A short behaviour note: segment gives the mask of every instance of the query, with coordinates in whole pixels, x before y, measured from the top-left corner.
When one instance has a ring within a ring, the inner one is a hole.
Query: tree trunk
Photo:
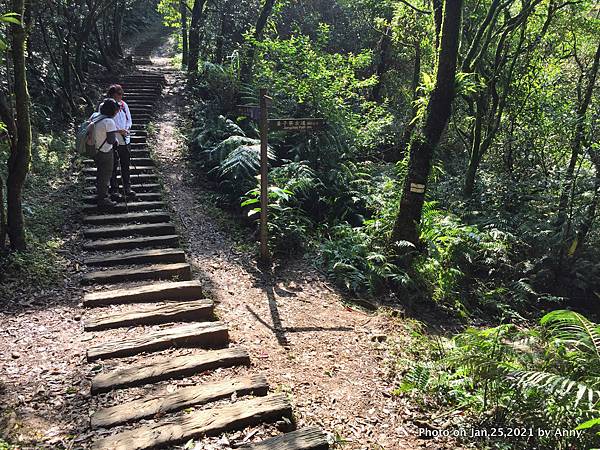
[[[188,62],[187,66],[188,72],[195,73],[198,71],[198,66],[200,46],[200,29],[202,25],[203,12],[206,0],[195,0],[192,11],[191,23],[189,31],[189,47]]]
[[[116,7],[114,11],[113,20],[114,25],[112,30],[110,46],[111,52],[115,57],[122,58],[123,56],[123,52],[121,42],[121,37],[123,21],[123,17],[125,13],[126,2],[119,2]]]
[[[6,247],[7,225],[6,217],[6,213],[4,199],[4,188],[5,182],[4,177],[0,174],[0,254]]]
[[[24,26],[20,24],[11,24],[11,32],[12,36],[11,49],[14,71],[15,110],[17,127],[16,132],[16,144],[13,148],[8,163],[7,196],[7,213],[8,233],[10,238],[11,246],[14,250],[24,250],[26,246],[23,214],[22,207],[22,193],[24,184],[29,168],[31,157],[31,127],[29,106],[30,102],[26,77],[25,54],[26,32]],[[25,0],[13,0],[13,10],[23,19],[25,4]]]
[[[559,228],[564,226],[566,220],[569,197],[574,179],[575,170],[584,139],[585,129],[585,119],[591,100],[600,63],[600,44],[599,42],[595,55],[594,61],[590,72],[587,86],[583,98],[580,99],[577,110],[575,130],[571,146],[571,154],[569,164],[567,168],[559,201],[557,220]]]
[[[113,73],[113,65],[110,57],[105,46],[98,28],[97,25],[94,25],[94,33],[97,43],[99,52],[100,52],[102,63],[106,68],[109,72]]]
[[[444,4],[443,17],[437,63],[436,83],[429,100],[425,121],[419,134],[411,140],[408,172],[405,180],[400,204],[400,208],[392,233],[392,242],[408,241],[417,246],[419,239],[418,229],[421,219],[427,182],[431,167],[434,151],[449,120],[455,89],[455,79],[461,20],[462,0],[445,0]]]
[[[254,35],[254,39],[257,41],[261,40],[270,15],[273,9],[276,0],[265,0],[265,2],[256,23]],[[246,84],[252,82],[253,72],[253,68],[256,49],[254,45],[251,42],[241,66],[241,82]]]
[[[380,59],[376,69],[377,83],[373,88],[372,95],[373,100],[380,103],[382,99],[383,79],[384,75],[387,71],[390,64],[392,45],[391,35],[392,31],[391,27],[387,26],[381,38],[379,47],[380,49]]]
[[[400,151],[397,153],[395,161],[401,160],[404,156],[411,139],[417,120],[418,109],[416,103],[418,96],[418,89],[420,84],[421,62],[421,51],[420,42],[416,41],[414,44],[415,54],[415,58],[413,68],[413,73],[411,85],[412,99],[411,107],[412,111],[412,116],[405,129],[400,144]]]
[[[180,12],[181,27],[182,41],[182,69],[186,68],[188,64],[188,52],[189,54],[188,45],[188,24],[187,7],[186,0],[180,0],[179,4]]]
[[[233,26],[231,19],[231,1],[226,0],[224,6],[223,12],[221,18],[220,31],[217,37],[216,47],[215,54],[215,60],[217,63],[222,64],[224,60],[224,50],[225,36],[228,30],[232,30]]]

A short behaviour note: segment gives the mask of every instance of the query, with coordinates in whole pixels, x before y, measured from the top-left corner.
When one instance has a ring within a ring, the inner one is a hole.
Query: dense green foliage
[[[425,392],[425,409],[467,411],[466,420],[472,424],[571,430],[590,418],[581,445],[593,445],[597,411],[597,356],[582,328],[596,332],[597,326],[576,313],[556,312],[544,317],[540,325],[526,328],[544,312],[567,306],[597,314],[597,294],[600,290],[600,234],[598,224],[600,185],[600,152],[597,123],[600,20],[593,2],[562,3],[551,0],[464,2],[452,116],[434,156],[419,229],[419,242],[390,242],[409,165],[407,150],[425,120],[436,80],[440,19],[435,2],[317,0],[305,2],[269,1],[221,2],[204,10],[200,70],[188,70],[193,101],[190,155],[199,171],[212,180],[221,204],[250,226],[256,226],[259,207],[258,125],[235,107],[240,104],[258,104],[258,88],[267,87],[272,98],[270,117],[323,117],[327,126],[314,132],[270,132],[269,137],[269,224],[271,249],[277,257],[306,252],[342,288],[353,294],[398,299],[409,304],[433,302],[458,318],[502,325],[489,329],[468,329],[441,346],[427,339],[410,361],[427,354],[429,362],[405,362],[397,393],[416,399]],[[572,448],[577,438],[551,435],[526,439],[527,448]],[[164,0],[160,6],[177,32],[181,22],[175,3]],[[498,438],[489,444],[499,448],[524,448],[522,439],[503,443]]]
[[[433,82],[435,34],[431,17],[400,2],[339,2],[327,7],[318,2],[303,4],[279,2],[261,39],[249,33],[228,43],[236,46],[224,62],[214,60],[211,39],[219,40],[223,30],[205,34],[204,62],[192,85],[197,102],[191,139],[194,159],[217,182],[225,203],[237,210],[255,187],[258,167],[257,126],[235,110],[236,103],[257,103],[257,87],[267,85],[273,98],[271,117],[325,117],[327,128],[317,133],[270,133],[271,187],[288,191],[271,210],[272,247],[300,250],[320,248],[320,259],[331,276],[352,292],[375,294],[390,288],[418,298],[430,298],[467,316],[477,311],[512,317],[562,299],[588,304],[600,288],[596,207],[598,197],[594,113],[597,109],[595,88],[589,106],[582,108],[587,84],[593,80],[597,19],[589,17],[591,3],[561,4],[550,2],[466,3],[457,88],[453,117],[436,156],[421,233],[422,248],[414,248],[411,267],[397,256],[411,247],[401,243],[402,251],[388,244],[406,168],[404,148],[413,125],[421,120]],[[231,20],[239,27],[250,19],[225,1],[225,7],[207,11],[206,21]],[[253,83],[239,84],[247,47],[254,49]],[[581,123],[582,142],[575,144],[574,124]],[[570,172],[569,161],[575,157],[577,172]],[[382,45],[388,37],[392,48],[384,53]],[[412,72],[415,68],[421,72],[416,85]]]
[[[452,426],[494,429],[519,430],[519,434],[489,436],[486,443],[493,448],[589,448],[599,442],[593,420],[598,417],[600,396],[600,327],[582,315],[571,311],[558,310],[543,316],[538,327],[525,329],[508,324],[486,329],[469,329],[448,341],[433,341],[416,328],[417,337],[413,351],[427,356],[416,363],[406,358],[406,354],[397,359],[394,369],[398,382],[395,395],[407,395],[422,403],[424,409],[433,407],[442,411],[437,416],[455,416]],[[540,434],[538,430],[548,430],[548,435]],[[578,432],[575,428],[587,422]]]

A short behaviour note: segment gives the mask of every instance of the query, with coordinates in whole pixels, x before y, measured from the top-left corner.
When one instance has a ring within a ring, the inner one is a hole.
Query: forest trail
[[[145,449],[184,443],[192,439],[267,422],[278,422],[278,427],[289,431],[276,438],[262,441],[257,448],[324,449],[329,447],[325,434],[314,426],[294,430],[292,407],[285,393],[272,393],[265,375],[252,371],[246,376],[223,376],[218,369],[227,367],[250,366],[251,359],[247,351],[230,343],[228,326],[215,318],[213,302],[205,297],[201,282],[192,280],[191,268],[179,246],[179,236],[162,199],[159,177],[147,146],[148,126],[165,82],[165,72],[151,68],[150,54],[157,44],[153,39],[137,47],[133,61],[143,69],[120,78],[133,119],[131,140],[132,154],[132,189],[139,193],[135,201],[121,201],[115,211],[105,214],[94,205],[95,166],[92,160],[85,161],[84,173],[88,191],[83,208],[85,265],[90,269],[82,278],[82,284],[91,286],[93,291],[84,295],[83,304],[89,311],[85,314],[84,330],[98,333],[90,338],[86,353],[88,362],[100,360],[91,380],[92,395],[98,397],[99,408],[91,415],[91,427],[98,430],[90,448],[97,449]],[[119,389],[184,378],[199,374],[215,378],[211,383],[193,383],[178,390],[175,384],[149,388],[148,393],[133,400],[121,400]],[[204,404],[208,407],[176,416],[169,415]],[[179,355],[161,354],[174,348],[184,348]],[[140,419],[157,418],[156,422],[139,424]],[[123,428],[125,423],[133,423],[132,428]],[[137,361],[116,358],[137,357]]]

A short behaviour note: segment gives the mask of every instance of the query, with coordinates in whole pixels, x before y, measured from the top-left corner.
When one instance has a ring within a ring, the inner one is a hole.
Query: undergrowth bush
[[[457,428],[471,427],[481,429],[525,430],[521,436],[496,435],[484,438],[485,444],[495,448],[530,448],[553,449],[588,448],[600,443],[594,429],[597,424],[600,400],[600,328],[580,313],[564,310],[558,310],[545,315],[538,326],[528,329],[506,324],[491,328],[469,329],[448,340],[434,340],[424,334],[418,334],[413,343],[413,351],[421,356],[416,360],[402,351],[394,362],[397,384],[396,394],[417,399],[429,417],[451,417],[450,426]],[[548,430],[548,434],[541,434],[539,430]],[[578,433],[574,430],[581,425]]]
[[[70,135],[65,133],[34,136],[31,170],[26,182],[23,206],[28,246],[27,251],[10,253],[0,256],[0,292],[4,296],[10,295],[14,290],[14,286],[34,286],[39,288],[54,285],[62,280],[66,262],[60,252],[64,244],[62,229],[67,217],[64,210],[73,211],[78,201],[78,190],[70,178],[70,171],[74,144]]]

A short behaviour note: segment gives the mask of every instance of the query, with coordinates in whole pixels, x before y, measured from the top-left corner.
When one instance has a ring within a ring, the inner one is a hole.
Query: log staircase
[[[133,60],[145,68],[121,78],[133,119],[132,138],[132,189],[138,192],[137,200],[118,204],[116,209],[108,213],[96,208],[93,185],[96,170],[92,160],[85,160],[84,174],[86,185],[83,208],[84,262],[86,271],[81,280],[88,291],[82,300],[86,311],[84,330],[95,333],[86,352],[88,361],[99,361],[112,368],[92,375],[91,392],[95,396],[137,386],[150,386],[142,398],[115,403],[97,410],[90,417],[90,427],[99,433],[91,448],[97,450],[129,450],[172,447],[187,441],[267,422],[286,420],[293,423],[292,407],[286,394],[271,393],[267,378],[260,373],[224,378],[183,387],[179,386],[173,391],[153,389],[153,383],[181,380],[195,375],[209,373],[221,368],[251,365],[249,354],[242,348],[230,345],[227,324],[215,318],[213,301],[204,297],[201,283],[194,280],[192,270],[179,246],[180,239],[161,192],[160,177],[146,143],[146,128],[166,81],[163,73],[151,68],[150,52],[157,44],[152,41],[138,47]],[[325,433],[317,428],[309,427],[291,431],[246,447],[252,449],[313,450],[329,448]],[[196,353],[180,355],[164,354],[175,347],[196,349]],[[107,329],[117,333],[118,339],[95,342]],[[132,335],[128,332],[131,328],[144,330]],[[120,359],[138,355],[135,361]]]

